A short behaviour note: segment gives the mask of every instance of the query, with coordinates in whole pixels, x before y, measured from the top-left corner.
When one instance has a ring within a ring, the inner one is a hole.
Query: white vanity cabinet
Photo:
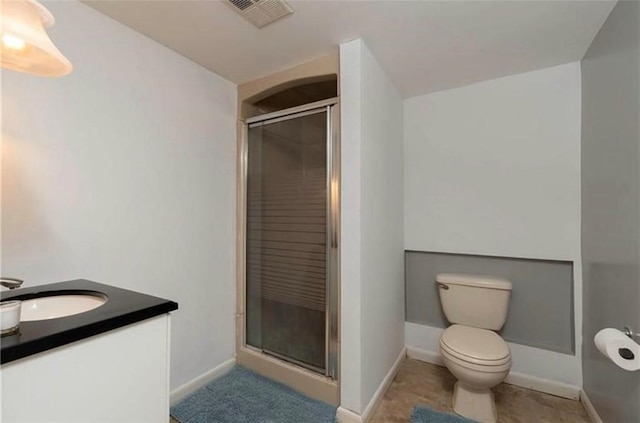
[[[114,423],[153,423],[169,421],[170,314],[165,313],[160,315],[7,363],[0,367],[1,400],[0,407],[0,422],[5,423],[91,423],[95,422]]]

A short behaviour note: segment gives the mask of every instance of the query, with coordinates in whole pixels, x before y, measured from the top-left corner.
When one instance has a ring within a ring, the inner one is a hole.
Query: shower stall
[[[243,313],[241,349],[246,353],[275,359],[284,365],[335,381],[338,374],[338,301],[339,165],[336,97],[246,118],[243,123],[241,152],[242,182],[242,274]]]

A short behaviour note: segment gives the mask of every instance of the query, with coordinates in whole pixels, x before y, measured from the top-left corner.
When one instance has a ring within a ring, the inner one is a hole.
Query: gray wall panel
[[[583,348],[582,361],[584,389],[602,420],[607,423],[640,423],[640,372],[627,372],[617,367],[597,350],[592,339],[601,328],[630,326],[637,332],[640,328],[640,128],[638,124],[640,112],[640,4],[635,1],[619,1],[588,50],[582,62],[582,142],[581,146],[582,202],[583,321]]]
[[[445,272],[452,273],[473,273],[504,277],[512,281],[513,288],[508,317],[501,334],[507,341],[568,354],[574,354],[573,285],[573,266],[571,262],[538,260],[424,252],[407,251],[405,255],[406,321],[438,327],[449,326],[440,305],[435,279],[436,274]]]

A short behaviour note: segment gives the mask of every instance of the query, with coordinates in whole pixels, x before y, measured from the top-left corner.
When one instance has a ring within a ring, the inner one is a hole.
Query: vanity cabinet
[[[72,329],[62,330],[65,321],[41,321],[39,325],[23,325],[24,340],[17,337],[11,350],[11,342],[3,343],[2,350],[8,352],[0,368],[1,401],[0,406],[0,421],[4,423],[32,423],[37,422],[60,423],[152,423],[169,421],[169,395],[170,329],[171,315],[167,312],[177,309],[177,303],[111,287],[125,293],[125,297],[131,300],[130,294],[143,301],[114,304],[120,298],[118,293],[111,291],[112,311],[96,309],[95,314],[82,317],[67,318]],[[30,338],[39,343],[38,351],[15,359],[29,349]],[[82,338],[64,343],[64,338],[78,338],[77,331],[83,329]],[[33,334],[46,332],[52,332],[42,340]],[[45,348],[47,344],[56,345],[49,349]]]
[[[32,423],[37,422],[82,423],[95,422],[122,423],[167,422],[169,418],[169,335],[170,315],[164,315],[100,335],[3,365],[1,371],[2,395],[2,423]]]

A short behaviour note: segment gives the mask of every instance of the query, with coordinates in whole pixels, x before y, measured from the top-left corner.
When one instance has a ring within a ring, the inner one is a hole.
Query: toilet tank
[[[506,319],[512,286],[510,281],[503,278],[479,275],[446,273],[436,275],[441,304],[446,317],[450,323],[492,330],[500,330],[504,324]]]

